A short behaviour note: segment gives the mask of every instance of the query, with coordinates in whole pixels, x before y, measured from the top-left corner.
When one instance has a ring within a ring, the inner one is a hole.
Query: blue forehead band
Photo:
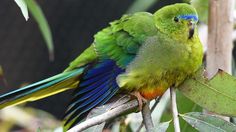
[[[198,21],[198,17],[195,15],[181,15],[177,17],[183,19],[187,20],[191,20]]]

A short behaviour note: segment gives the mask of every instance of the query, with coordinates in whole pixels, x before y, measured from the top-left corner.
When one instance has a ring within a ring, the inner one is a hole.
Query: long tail
[[[4,108],[5,107],[19,104],[24,103],[29,101],[33,101],[47,97],[73,88],[76,88],[79,82],[79,78],[82,73],[83,73],[85,68],[81,68],[70,71],[64,72],[62,73],[49,78],[35,83],[18,89],[14,91],[10,92],[0,96],[0,109]]]

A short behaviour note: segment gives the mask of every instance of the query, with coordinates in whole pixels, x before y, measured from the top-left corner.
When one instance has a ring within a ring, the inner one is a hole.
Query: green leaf
[[[182,92],[176,91],[177,96],[177,100],[178,112],[181,113],[195,112],[197,111],[198,112],[202,111],[202,108],[195,103],[190,100],[181,93]],[[185,120],[180,119],[180,127],[182,132],[195,132],[196,130],[189,125],[189,124],[184,121]]]
[[[166,121],[168,122],[164,122],[160,123],[154,127],[154,132],[166,132],[167,128],[168,128],[171,121]]]
[[[197,104],[206,109],[212,112],[217,113],[223,115],[232,116],[236,116],[236,78],[220,70],[219,70],[217,74],[210,80],[205,79],[202,75],[197,74],[197,77],[195,77],[185,80],[182,85],[179,86],[179,90],[187,97]]]
[[[26,21],[29,19],[28,11],[27,6],[24,0],[15,0],[16,4],[20,7],[22,13]]]
[[[186,113],[194,111],[200,111],[198,112],[202,111],[202,108],[183,95],[181,92],[177,91],[176,90],[177,97],[176,95],[177,99],[177,104],[179,114],[180,113]],[[195,129],[185,121],[184,120],[180,118],[180,124],[181,132],[197,132],[197,130]],[[165,112],[162,117],[162,121],[164,121],[171,120],[172,118],[172,113],[170,109],[172,108],[170,106]],[[173,124],[171,121],[169,128],[168,127],[167,132],[173,132],[174,130]]]
[[[49,53],[49,59],[52,60],[54,59],[54,49],[52,36],[50,28],[48,23],[43,13],[43,12],[40,7],[35,0],[25,0],[25,2],[27,5],[30,12],[38,24],[40,30],[47,45],[47,46]]]
[[[235,125],[232,123],[226,121],[218,117],[210,115],[199,113],[201,112],[189,112],[191,113],[181,114],[180,115],[184,120],[190,124],[199,131],[202,132],[231,132],[236,131],[236,125]]]
[[[149,10],[147,9],[149,8],[154,4],[159,1],[157,0],[137,0],[134,2],[133,3],[129,8],[126,13],[133,13],[143,11]]]

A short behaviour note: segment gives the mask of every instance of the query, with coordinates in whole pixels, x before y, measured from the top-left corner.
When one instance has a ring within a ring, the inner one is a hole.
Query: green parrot
[[[74,89],[74,94],[64,117],[64,125],[66,130],[82,121],[87,115],[89,111],[95,107],[105,104],[110,99],[118,92],[122,92],[135,95],[139,100],[151,100],[160,96],[170,87],[176,87],[193,74],[202,65],[203,51],[202,45],[199,39],[196,27],[198,20],[198,16],[196,10],[190,5],[182,3],[178,3],[161,8],[153,14],[146,12],[140,12],[129,15],[124,15],[118,20],[111,22],[109,26],[98,32],[94,37],[94,42],[65,69],[65,71],[57,75],[5,94],[0,96],[0,109],[29,101],[33,101],[53,95],[70,89]]]

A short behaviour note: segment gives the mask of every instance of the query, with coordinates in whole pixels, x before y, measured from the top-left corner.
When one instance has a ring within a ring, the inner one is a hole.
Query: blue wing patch
[[[117,92],[119,88],[116,82],[116,77],[125,70],[117,66],[115,62],[111,60],[104,60],[106,61],[99,62],[88,70],[81,79],[79,86],[75,91],[73,97],[64,117],[65,121],[64,125],[66,130],[67,129],[68,129],[80,122],[86,117],[89,111],[93,108],[104,104]]]

